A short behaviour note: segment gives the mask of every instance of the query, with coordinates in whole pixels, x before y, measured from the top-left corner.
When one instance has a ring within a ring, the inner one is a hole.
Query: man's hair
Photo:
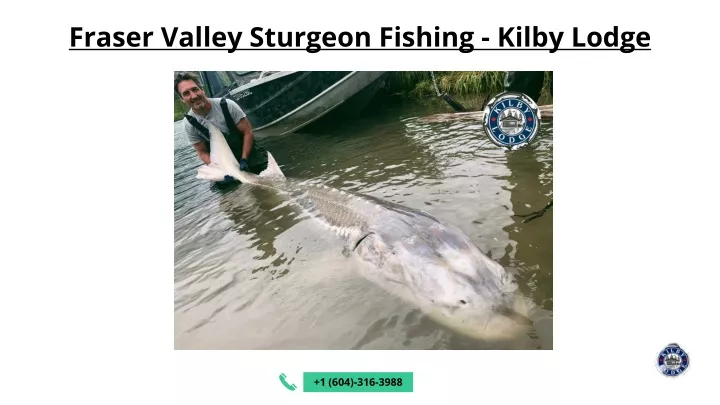
[[[198,75],[191,72],[178,72],[175,74],[174,85],[174,89],[177,94],[181,96],[179,92],[178,87],[179,83],[186,80],[191,80],[195,82],[198,86],[198,87],[202,88],[202,84],[201,86]]]

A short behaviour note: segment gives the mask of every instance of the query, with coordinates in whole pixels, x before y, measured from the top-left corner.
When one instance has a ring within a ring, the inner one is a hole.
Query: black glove
[[[226,185],[231,183],[235,181],[235,180],[232,176],[228,175],[226,175],[222,181],[216,182],[221,185]]]
[[[239,164],[240,169],[243,171],[247,171],[249,170],[249,166],[247,160],[245,159],[240,159]]]

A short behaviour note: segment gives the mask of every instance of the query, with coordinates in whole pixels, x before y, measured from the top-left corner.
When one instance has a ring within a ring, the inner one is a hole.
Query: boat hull
[[[278,136],[300,131],[319,120],[326,121],[333,118],[335,110],[345,118],[350,114],[361,112],[384,81],[387,72],[351,72],[282,72],[258,79],[233,89],[228,92],[210,91],[209,97],[226,96],[236,101],[247,114],[256,136]],[[337,108],[343,106],[347,108]]]

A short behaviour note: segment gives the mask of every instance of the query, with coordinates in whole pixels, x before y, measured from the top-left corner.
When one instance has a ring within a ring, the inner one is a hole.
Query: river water
[[[175,349],[552,349],[552,320],[523,339],[498,345],[475,341],[458,335],[422,315],[418,310],[361,277],[354,267],[356,263],[342,256],[342,242],[332,234],[326,234],[308,218],[296,218],[299,213],[271,191],[240,184],[224,189],[194,178],[201,162],[186,139],[181,122],[175,122],[175,275]],[[435,115],[449,112],[447,105],[405,105],[392,107],[337,129],[311,134],[302,133],[262,140],[287,177],[310,179],[338,188],[364,193],[428,212],[442,222],[460,227],[486,254],[515,274],[520,293],[545,313],[551,313],[553,304],[552,208],[542,216],[526,223],[516,216],[542,210],[552,198],[553,170],[552,120],[544,120],[539,136],[530,148],[509,152],[494,146],[484,134],[480,122]]]

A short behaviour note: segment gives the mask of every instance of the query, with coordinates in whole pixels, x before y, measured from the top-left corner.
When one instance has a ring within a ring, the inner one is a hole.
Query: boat
[[[372,71],[363,72],[355,71],[260,71],[209,71],[200,73],[207,96],[213,98],[227,97],[238,103],[248,117],[256,136],[275,136],[288,134],[320,125],[324,122],[342,122],[345,118],[359,114],[365,108],[379,88],[383,86],[388,72]]]

